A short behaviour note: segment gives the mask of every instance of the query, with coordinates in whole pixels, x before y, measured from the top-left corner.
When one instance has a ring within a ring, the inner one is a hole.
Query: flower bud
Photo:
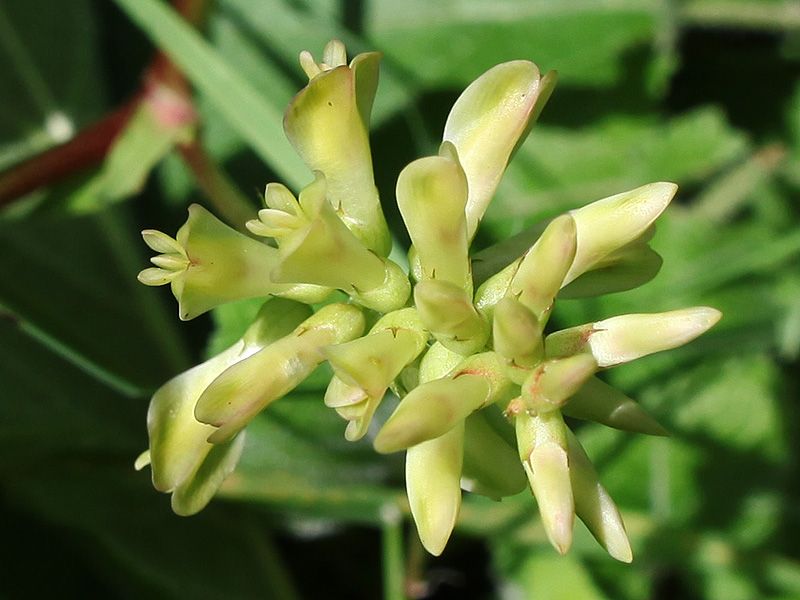
[[[351,305],[336,303],[325,306],[298,326],[293,332],[226,370],[209,385],[200,397],[195,408],[195,417],[200,421],[219,428],[207,438],[211,443],[222,443],[230,439],[239,431],[261,410],[293,389],[309,375],[324,359],[319,348],[352,339],[361,334],[364,327],[364,317],[359,309]]]
[[[324,404],[329,407],[336,409],[356,405],[365,401],[368,397],[367,393],[359,386],[349,384],[334,374],[326,390],[324,398]]]
[[[570,215],[562,215],[551,222],[538,240],[524,256],[511,282],[510,292],[537,317],[543,325],[549,316],[555,298],[573,261],[576,250],[576,224]]]
[[[613,428],[650,435],[663,436],[669,436],[668,432],[636,402],[615,388],[593,376],[585,385],[577,391],[561,409],[563,414],[575,418],[594,421]]]
[[[574,497],[575,511],[593,535],[612,557],[622,562],[632,563],[633,555],[621,515],[613,500],[600,482],[599,478],[589,458],[573,433],[566,429],[571,480]]]
[[[378,452],[389,453],[409,447],[444,434],[474,411],[503,398],[513,384],[505,377],[505,364],[494,351],[471,356],[463,361],[445,378],[426,382],[414,389],[404,398],[376,436],[374,447]]]
[[[178,514],[193,514],[205,506],[228,473],[233,469],[241,451],[243,436],[218,448],[206,440],[215,430],[211,426],[198,422],[194,415],[194,409],[203,392],[217,377],[231,366],[244,360],[289,332],[312,313],[308,306],[287,300],[275,298],[266,302],[254,323],[237,343],[218,355],[170,380],[155,392],[148,409],[149,459],[151,466],[154,487],[160,491],[173,492],[173,507]]]
[[[523,384],[521,388],[522,397],[528,410],[539,412],[553,410],[561,407],[590,379],[597,369],[597,364],[592,355],[586,354],[580,354],[560,359],[548,360],[542,363],[533,370]]]
[[[433,279],[420,281],[414,288],[414,299],[422,321],[439,342],[454,352],[467,356],[483,349],[489,337],[490,327],[486,318],[477,311],[472,302],[470,296],[464,289],[444,280]]]
[[[423,328],[415,309],[409,308],[391,313],[378,321],[368,335],[345,343],[327,347],[320,350],[333,368],[339,380],[348,387],[362,389],[365,395],[363,409],[350,420],[360,420],[356,425],[348,426],[348,440],[358,432],[363,435],[377,407],[389,386],[399,375],[401,371],[425,349],[428,337]],[[345,392],[341,384],[336,383],[331,395],[344,393],[351,397],[357,397],[354,391]]]
[[[545,344],[547,356],[554,357],[567,356],[582,352],[590,352],[601,368],[622,364],[653,353],[678,347],[691,341],[709,329],[719,321],[721,314],[718,310],[707,307],[694,307],[661,313],[620,315],[594,323],[556,332],[547,337]]]
[[[512,154],[524,139],[550,95],[555,84],[555,71],[542,77],[537,66],[528,61],[517,60],[498,65],[490,69],[469,85],[456,101],[447,119],[443,139],[454,145],[467,178],[469,193],[466,209],[468,239],[472,239]]]
[[[565,279],[565,284],[569,283],[585,272],[591,269],[606,256],[642,236],[666,208],[677,190],[677,186],[672,183],[659,182],[650,184],[594,202],[582,208],[571,211],[577,227],[577,248],[574,261]]]
[[[469,264],[465,209],[467,198],[467,180],[458,161],[442,156],[431,156],[414,161],[404,168],[398,179],[396,193],[399,208],[417,254],[424,278],[448,282],[467,291],[468,295],[472,295],[472,282]]]
[[[303,160],[312,170],[323,172],[328,181],[328,197],[345,224],[365,246],[383,258],[387,256],[391,248],[391,241],[381,208],[373,177],[372,164],[368,133],[370,116],[378,81],[378,66],[382,55],[376,52],[360,54],[347,66],[344,47],[339,41],[333,41],[326,47],[322,63],[315,63],[309,53],[302,53],[300,63],[310,78],[309,84],[292,99],[285,114],[284,127],[287,137]]]
[[[277,183],[269,185],[264,198],[269,208],[259,212],[259,220],[248,221],[247,226],[254,234],[274,237],[278,244],[279,261],[271,273],[272,280],[279,283],[303,283],[340,288],[366,307],[386,312],[398,308],[404,304],[410,292],[409,280],[399,267],[390,260],[381,258],[366,248],[344,224],[326,198],[327,183],[323,173],[317,173],[317,178],[302,191],[298,202],[286,188]]]
[[[279,261],[277,250],[238,232],[224,224],[201,206],[194,204],[189,207],[189,217],[174,239],[157,230],[146,230],[142,232],[145,243],[161,255],[150,260],[158,267],[146,269],[139,273],[139,281],[147,285],[163,285],[170,282],[173,294],[179,303],[179,318],[189,320],[221,304],[242,299],[264,297],[274,294],[290,294],[299,290],[302,298],[317,302],[322,300],[331,292],[317,286],[300,288],[296,286],[275,283],[269,275]]]
[[[459,366],[464,360],[463,356],[445,347],[444,345],[437,341],[432,344],[426,353],[422,356],[419,369],[419,383],[423,383],[444,377]]]
[[[415,309],[409,308],[387,314],[375,324],[368,335],[354,340],[322,349],[322,353],[330,363],[339,378],[350,385],[361,387],[369,396],[382,397],[389,385],[399,374],[402,369],[419,355],[426,347],[427,337]]]
[[[443,435],[409,448],[406,457],[406,484],[410,507],[422,544],[428,552],[436,556],[441,554],[451,534],[457,520],[461,504],[461,491],[460,484],[463,458],[464,426],[463,421]]]
[[[533,493],[537,501],[543,524],[549,541],[560,554],[566,554],[572,542],[575,510],[571,479],[569,458],[567,450],[567,429],[558,410],[533,414],[522,412],[515,417],[518,445],[520,456]]]
[[[532,312],[519,301],[512,296],[506,296],[499,301],[495,307],[493,321],[493,340],[494,350],[511,362],[514,367],[531,368],[543,359],[544,349],[542,334],[542,326]]]

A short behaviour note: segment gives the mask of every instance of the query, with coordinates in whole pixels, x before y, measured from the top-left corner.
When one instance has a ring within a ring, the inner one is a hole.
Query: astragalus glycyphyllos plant
[[[325,360],[334,372],[323,401],[346,420],[345,438],[354,441],[364,437],[379,404],[390,389],[401,401],[372,440],[378,453],[406,450],[406,483],[411,512],[425,548],[440,555],[457,521],[463,488],[499,499],[532,488],[550,543],[562,554],[569,550],[576,514],[614,558],[627,562],[633,558],[621,516],[563,415],[596,421],[617,428],[654,435],[666,433],[639,405],[595,376],[598,371],[689,342],[715,324],[721,316],[714,308],[696,307],[655,314],[627,314],[548,334],[544,332],[557,295],[588,296],[630,289],[648,281],[658,270],[661,260],[648,245],[655,222],[677,190],[673,183],[654,183],[598,201],[558,217],[534,230],[541,233],[524,253],[475,285],[469,246],[511,156],[527,134],[553,89],[555,78],[524,59],[501,64],[481,75],[459,96],[447,120],[439,153],[412,162],[399,175],[395,196],[411,240],[409,275],[388,257],[392,243],[374,183],[367,127],[378,81],[379,53],[359,54],[347,65],[344,46],[336,40],[326,46],[321,63],[304,51],[299,60],[310,81],[291,101],[284,120],[286,134],[315,177],[297,196],[279,182],[267,185],[264,209],[245,225],[255,238],[237,232],[197,205],[189,208],[189,219],[173,238],[154,230],[143,231],[144,241],[158,254],[138,278],[147,285],[171,284],[181,319],[190,319],[214,307],[237,299],[265,297],[263,308],[242,339],[222,353],[165,383],[153,396],[148,414],[149,447],[136,466],[151,464],[154,487],[171,494],[174,512],[187,515],[203,509],[239,460],[247,423],[260,411],[289,392]],[[486,265],[503,254],[489,249],[482,256]],[[325,303],[335,289],[350,299]]]

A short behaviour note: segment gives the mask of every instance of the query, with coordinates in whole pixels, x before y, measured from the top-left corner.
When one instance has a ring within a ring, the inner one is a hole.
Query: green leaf
[[[272,405],[249,424],[244,453],[235,473],[223,484],[220,496],[267,504],[287,512],[320,518],[334,518],[352,522],[380,524],[381,510],[386,504],[405,505],[404,491],[383,483],[390,473],[399,471],[401,464],[393,464],[375,453],[367,441],[352,443],[344,440],[345,425],[334,412],[323,405],[322,392],[305,394],[296,392]]]
[[[8,221],[0,224],[0,309],[13,316],[27,333],[96,378],[129,395],[136,395],[156,387],[172,374],[188,366],[188,355],[174,322],[172,309],[168,312],[157,296],[136,281],[136,272],[145,262],[134,223],[126,211],[116,210],[91,217],[46,219],[22,222]]]
[[[145,415],[145,403],[131,401],[44,346],[26,332],[24,323],[6,314],[0,320],[0,386],[4,390],[0,410],[0,471],[5,473],[38,469],[56,458],[81,453],[114,456],[129,456],[131,461],[146,443],[143,428],[136,425]]]
[[[524,591],[525,598],[545,598],[549,600],[574,600],[578,598],[582,600],[607,600],[608,598],[595,583],[589,570],[579,559],[573,556],[560,557],[546,551],[535,551],[530,553],[522,563],[514,577],[520,584]]]
[[[69,208],[74,212],[88,212],[137,194],[144,186],[151,170],[166,156],[177,143],[187,140],[193,133],[191,125],[168,126],[160,123],[149,104],[143,102],[133,114],[123,130],[115,140],[98,174],[81,190],[70,198]]]
[[[19,510],[39,515],[57,531],[69,531],[76,535],[73,545],[59,548],[57,552],[77,555],[86,569],[118,598],[152,598],[165,599],[189,597],[207,600],[273,598],[281,600],[296,600],[297,596],[271,537],[271,530],[265,519],[254,511],[216,505],[189,519],[171,514],[168,499],[150,490],[145,473],[125,472],[129,463],[110,462],[106,456],[102,465],[90,460],[54,462],[46,468],[8,478],[9,501]],[[52,584],[52,594],[59,594],[56,582]]]
[[[400,3],[389,0],[371,0],[365,25],[366,35],[377,43],[391,61],[400,65],[426,84],[465,85],[479,73],[500,62],[521,58],[533,60],[544,70],[559,69],[564,84],[603,86],[614,83],[623,73],[623,54],[632,48],[649,43],[656,28],[654,2],[626,3],[610,7],[602,7],[577,0],[552,0],[533,2],[522,0],[505,0],[488,3],[469,0],[436,3],[420,0]]]
[[[590,126],[577,129],[538,125],[512,161],[495,199],[487,212],[484,222],[496,227],[506,222],[514,227],[502,231],[518,232],[522,223],[531,224],[554,213],[584,205],[592,201],[655,181],[672,181],[681,186],[701,180],[743,153],[747,146],[745,138],[727,124],[723,115],[717,108],[696,109],[665,123],[656,123],[640,118],[616,115]]]
[[[642,400],[655,396],[665,403],[675,400],[669,412],[670,429],[689,435],[701,436],[722,446],[775,459],[786,455],[787,450],[783,432],[781,408],[777,398],[777,388],[780,375],[774,363],[765,355],[746,354],[719,360],[707,359],[695,368],[675,377],[670,385],[660,385],[658,390],[649,390]]]
[[[115,0],[120,6],[180,68],[187,77],[208,99],[241,137],[245,139],[257,154],[291,185],[299,187],[309,176],[308,171],[284,138],[282,129],[283,107],[265,100],[245,77],[232,65],[222,60],[215,50],[187,23],[165,4],[157,0]]]
[[[95,44],[96,33],[91,1],[83,0],[49,6],[47,10],[31,10],[31,4],[23,0],[6,0],[0,8],[0,86],[0,104],[3,108],[0,118],[0,170],[70,138],[76,130],[98,114],[102,106],[103,90],[102,80],[97,75],[100,66]]]

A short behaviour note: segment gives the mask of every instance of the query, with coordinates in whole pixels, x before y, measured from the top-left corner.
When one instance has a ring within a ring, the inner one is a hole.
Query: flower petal
[[[514,150],[523,140],[551,93],[555,83],[555,72],[541,77],[538,67],[529,61],[517,60],[495,66],[470,84],[456,101],[447,119],[443,139],[455,145],[469,184],[469,196],[466,209],[468,238],[472,239]]]
[[[460,484],[463,456],[464,424],[460,423],[446,434],[408,449],[406,460],[406,484],[410,507],[415,521],[421,542],[427,551],[436,556],[440,555],[447,543],[457,520],[461,504],[461,493]]]

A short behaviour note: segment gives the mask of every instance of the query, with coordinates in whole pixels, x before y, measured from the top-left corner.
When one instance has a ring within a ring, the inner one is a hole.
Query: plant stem
[[[190,93],[186,80],[164,53],[158,51],[148,67],[141,88],[133,98],[67,142],[52,148],[21,163],[0,175],[0,208],[25,195],[40,188],[57,182],[102,162],[117,136],[121,132],[144,98],[147,87],[151,85],[162,84],[180,92],[185,91],[188,98]],[[198,28],[202,27],[210,0],[173,0],[174,9],[189,23]],[[43,109],[54,103],[43,83],[28,76],[28,84],[42,104]],[[3,32],[9,28],[7,21],[0,18]],[[11,44],[16,40],[9,38],[5,45]]]
[[[416,527],[413,527],[409,535],[408,544],[408,557],[406,573],[405,577],[407,594],[413,599],[425,597],[429,595],[429,586],[424,574],[428,555],[421,542]]]
[[[75,173],[99,163],[105,156],[116,137],[123,128],[143,97],[141,94],[130,101],[79,134],[67,143],[55,147],[20,164],[0,176],[0,207],[39,188],[63,179]]]
[[[231,225],[238,230],[249,235],[249,231],[244,226],[245,222],[257,217],[256,208],[243,195],[214,160],[207,154],[200,140],[196,138],[193,142],[178,147],[179,152],[192,173],[198,186],[220,215]]]
[[[384,600],[406,600],[404,589],[404,570],[402,528],[402,514],[397,506],[390,504],[384,506],[381,511],[382,523],[382,543],[383,578],[384,586]]]

